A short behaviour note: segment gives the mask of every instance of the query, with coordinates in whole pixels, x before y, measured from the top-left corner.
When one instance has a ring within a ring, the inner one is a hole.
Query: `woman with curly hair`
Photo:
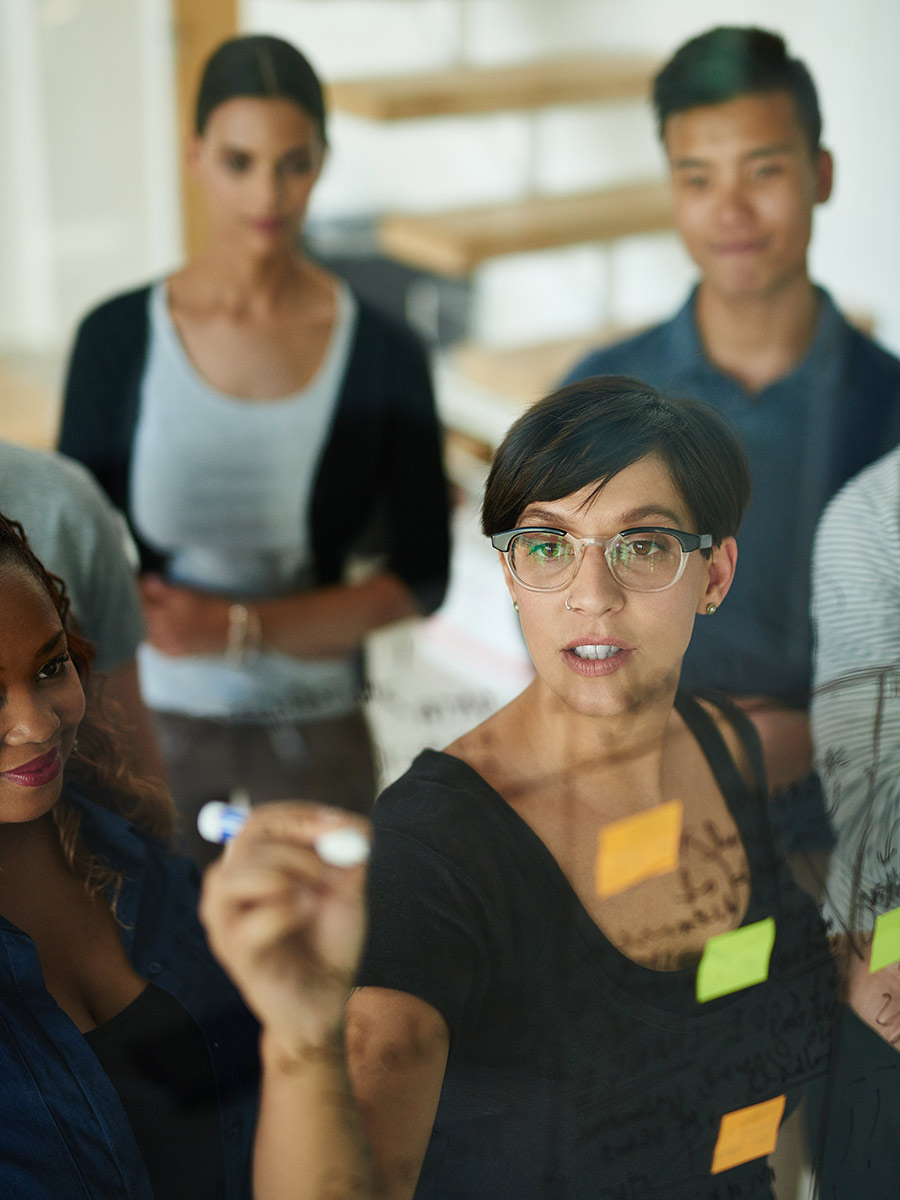
[[[131,774],[108,715],[85,712],[84,687],[89,676],[93,648],[74,627],[63,582],[48,573],[31,550],[20,525],[0,516],[0,1071],[4,1092],[0,1140],[0,1194],[28,1200],[209,1197],[235,1200],[249,1195],[247,1173],[257,1071],[254,1022],[209,954],[196,915],[198,876],[194,862],[172,851],[173,806],[164,790]]]

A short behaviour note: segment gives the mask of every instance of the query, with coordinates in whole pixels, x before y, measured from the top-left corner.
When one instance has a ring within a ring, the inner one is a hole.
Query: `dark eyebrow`
[[[538,508],[533,509],[529,507],[526,511],[527,517],[520,517],[520,521],[525,519],[530,524],[546,525],[555,528],[560,528],[560,516],[549,511]]]
[[[58,631],[42,645],[36,653],[35,658],[40,659],[53,650],[59,644],[60,640],[65,638],[65,631],[61,626]]]
[[[35,661],[42,659],[58,646],[61,639],[65,639],[65,631],[61,626],[36,652],[34,656]],[[4,672],[5,668],[0,664],[0,675]]]
[[[628,519],[625,527],[635,524],[645,523],[649,517],[660,517],[665,521],[672,521],[676,528],[685,521],[684,515],[664,507],[649,505],[632,510],[626,515]]]
[[[295,155],[307,154],[313,155],[315,151],[313,144],[299,143],[287,149],[279,158],[280,161]],[[223,143],[220,152],[224,154],[237,154],[253,158],[253,150],[239,144]]]
[[[627,528],[647,522],[648,518],[662,518],[663,521],[672,522],[674,527],[678,528],[685,519],[682,515],[664,507],[653,505],[648,505],[631,510],[623,515],[621,528]],[[560,515],[549,510],[541,508],[533,508],[529,506],[520,520],[525,520],[530,524],[543,524],[555,528],[561,528],[565,525]]]
[[[761,147],[748,152],[744,157],[750,159],[796,153],[797,147],[788,143],[783,143]]]
[[[791,155],[797,153],[797,147],[786,142],[757,148],[746,153],[742,158],[746,161],[783,155]],[[673,169],[703,169],[714,165],[713,160],[696,157],[684,157],[672,160],[671,165]]]

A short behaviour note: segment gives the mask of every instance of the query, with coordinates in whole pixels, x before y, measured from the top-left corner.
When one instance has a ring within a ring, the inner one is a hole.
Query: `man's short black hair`
[[[660,136],[664,137],[666,120],[672,115],[699,106],[723,103],[746,94],[785,91],[793,98],[800,124],[807,139],[811,154],[816,154],[820,147],[822,122],[816,88],[808,69],[800,60],[789,57],[784,39],[779,34],[753,27],[723,27],[712,29],[685,42],[660,71],[654,80],[653,99]]]

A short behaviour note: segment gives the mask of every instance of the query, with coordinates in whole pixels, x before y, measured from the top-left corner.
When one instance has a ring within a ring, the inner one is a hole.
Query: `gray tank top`
[[[215,389],[194,369],[168,311],[166,282],[153,286],[149,300],[149,338],[134,445],[130,504],[135,526],[142,538],[168,555],[171,580],[247,601],[281,595],[310,586],[313,575],[308,512],[318,465],[328,438],[350,352],[357,315],[355,299],[344,285],[339,289],[337,318],[322,364],[308,385],[293,395],[266,402],[241,400]],[[237,666],[222,656],[167,657],[144,644],[139,655],[142,689],[151,708],[200,716],[268,720],[275,713],[285,721],[337,716],[356,706],[357,677],[354,661],[304,660],[268,651]]]

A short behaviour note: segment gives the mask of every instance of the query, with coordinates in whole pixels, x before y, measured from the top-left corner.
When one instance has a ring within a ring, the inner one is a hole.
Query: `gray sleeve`
[[[64,580],[81,631],[96,644],[96,668],[107,672],[132,660],[145,631],[136,585],[137,555],[123,516],[115,509],[87,471],[76,462],[61,456],[0,444],[0,510],[22,523],[33,549],[47,569]]]
[[[900,876],[894,860],[900,822],[898,771],[900,755],[900,454],[893,452],[852,480],[827,507],[816,532],[813,562],[812,610],[816,634],[813,695],[810,710],[816,769],[822,781],[837,842],[831,856],[824,910],[830,920],[863,928],[879,912],[896,906],[900,892]]]

